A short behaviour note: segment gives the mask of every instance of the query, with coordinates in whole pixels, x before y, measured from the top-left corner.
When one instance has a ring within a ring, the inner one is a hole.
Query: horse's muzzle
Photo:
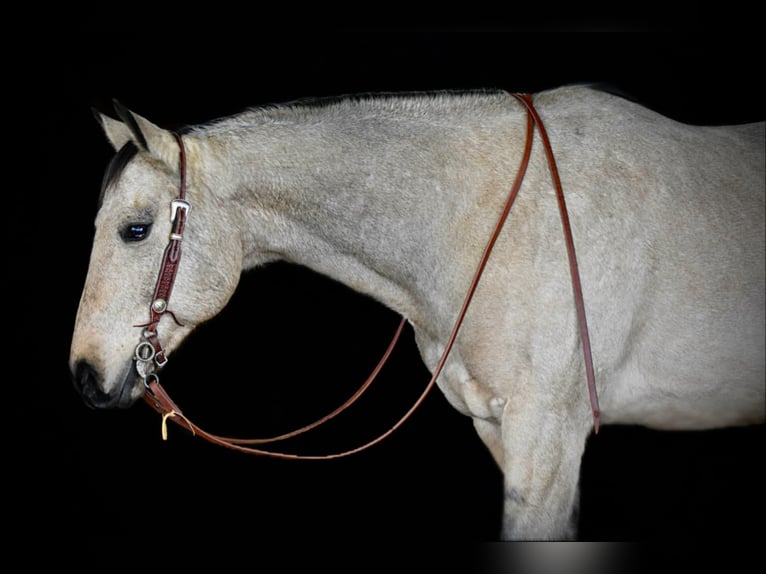
[[[138,397],[133,396],[132,390],[137,379],[137,373],[131,367],[120,385],[112,392],[104,392],[101,377],[91,364],[84,360],[80,360],[75,363],[72,373],[74,385],[88,407],[100,409],[125,408],[132,406]]]

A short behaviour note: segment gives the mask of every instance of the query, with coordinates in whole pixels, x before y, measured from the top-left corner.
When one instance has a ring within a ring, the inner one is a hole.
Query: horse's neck
[[[411,318],[433,295],[433,287],[449,288],[451,281],[462,282],[449,274],[461,273],[459,263],[451,260],[455,241],[470,241],[473,213],[481,192],[493,196],[489,179],[500,174],[505,189],[509,179],[496,164],[519,161],[515,150],[496,145],[498,137],[508,141],[508,120],[505,116],[513,105],[495,95],[478,97],[468,106],[465,101],[430,107],[425,99],[419,109],[397,113],[389,108],[363,108],[349,103],[349,110],[332,106],[295,110],[267,120],[262,117],[241,118],[241,126],[219,126],[220,135],[210,132],[211,142],[226,159],[227,182],[223,187],[240,214],[246,269],[272,258],[299,263],[374,297]],[[502,150],[503,158],[487,157],[491,149]]]

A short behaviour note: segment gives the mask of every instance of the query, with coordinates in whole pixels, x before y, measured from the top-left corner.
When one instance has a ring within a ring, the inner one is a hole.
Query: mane
[[[184,128],[184,133],[197,132],[223,131],[233,128],[294,119],[307,119],[315,115],[320,110],[328,113],[358,111],[356,112],[375,111],[418,114],[426,109],[433,109],[453,110],[457,105],[470,109],[478,101],[486,102],[488,98],[507,96],[507,92],[500,89],[471,89],[469,90],[454,90],[395,92],[366,92],[340,95],[302,98],[281,103],[272,103],[249,108],[240,113],[212,120],[209,122]]]
[[[430,103],[442,100],[451,100],[457,98],[483,97],[489,95],[506,94],[502,89],[478,89],[454,90],[444,89],[446,90],[428,91],[378,92],[366,92],[318,97],[305,97],[275,105],[270,105],[251,108],[251,112],[266,108],[299,109],[306,108],[313,109],[326,107],[344,103],[399,103],[404,102],[421,103],[425,101]]]

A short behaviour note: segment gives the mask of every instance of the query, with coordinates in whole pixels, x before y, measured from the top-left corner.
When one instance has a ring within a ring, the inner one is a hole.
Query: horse
[[[358,94],[262,106],[173,132],[117,104],[118,119],[97,111],[96,116],[116,154],[104,174],[89,265],[75,321],[69,361],[75,387],[91,408],[127,408],[149,393],[143,353],[167,359],[193,330],[220,313],[235,292],[242,273],[278,260],[306,267],[370,297],[401,315],[413,330],[419,354],[449,403],[468,418],[502,472],[504,489],[501,537],[506,540],[568,540],[576,538],[579,472],[586,441],[599,424],[629,424],[664,430],[696,430],[762,424],[765,404],[764,123],[700,127],[675,121],[627,98],[585,85],[568,85],[535,93],[529,99],[544,126],[531,142],[526,170],[503,228],[495,227],[525,152],[530,111],[519,97],[502,90]],[[492,230],[499,232],[453,344],[448,339]],[[576,275],[562,226],[565,212],[576,249]],[[563,213],[552,177],[554,169],[567,196]],[[166,254],[183,244],[184,257],[176,266]],[[541,140],[545,133],[556,156],[553,165]],[[591,364],[593,383],[590,399],[583,381]]]

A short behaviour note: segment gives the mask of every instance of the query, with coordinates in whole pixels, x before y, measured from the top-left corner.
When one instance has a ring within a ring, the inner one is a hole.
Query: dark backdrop
[[[66,528],[75,521],[93,535],[135,525],[157,528],[162,524],[218,531],[245,528],[252,539],[360,538],[494,540],[500,528],[501,477],[468,420],[453,410],[437,390],[406,425],[374,449],[336,462],[290,462],[243,455],[205,443],[173,425],[168,442],[161,442],[159,417],[141,403],[126,411],[98,412],[86,409],[71,385],[67,364],[70,336],[87,267],[100,179],[112,152],[91,114],[91,106],[110,112],[112,97],[158,124],[170,128],[210,120],[251,106],[305,97],[359,92],[497,87],[513,91],[535,91],[570,82],[604,81],[676,119],[702,124],[763,120],[760,45],[753,25],[691,14],[689,22],[655,20],[649,17],[574,19],[532,24],[457,26],[286,26],[283,21],[257,18],[224,31],[219,17],[208,15],[189,25],[141,26],[140,15],[126,13],[105,22],[83,13],[78,25],[36,29],[10,53],[17,79],[8,88],[32,141],[12,169],[25,176],[5,193],[15,197],[6,215],[12,270],[7,276],[10,344],[5,348],[11,411],[10,462],[4,470],[14,488],[5,518],[13,527]],[[162,380],[191,418],[213,432],[260,436],[292,428],[332,409],[351,393],[376,363],[399,319],[390,310],[308,271],[283,264],[246,274],[230,306],[191,337],[169,363]],[[582,476],[581,535],[588,540],[620,540],[763,536],[763,427],[699,433],[660,433],[637,428],[607,427],[588,443]],[[327,452],[354,446],[384,430],[406,410],[428,381],[409,332],[368,397],[328,428],[289,446],[301,452]],[[39,58],[26,55],[30,45],[42,46]]]

